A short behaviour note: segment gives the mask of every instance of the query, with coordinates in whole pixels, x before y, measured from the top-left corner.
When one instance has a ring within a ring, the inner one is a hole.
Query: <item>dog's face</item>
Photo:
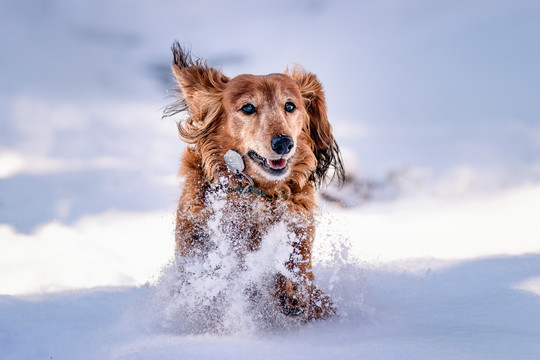
[[[343,179],[344,175],[339,149],[332,134],[332,129],[327,119],[326,104],[322,87],[315,75],[300,68],[289,70],[282,74],[272,74],[263,76],[241,75],[231,79],[224,75],[218,70],[207,66],[204,61],[193,58],[177,44],[172,47],[174,58],[172,69],[179,86],[180,99],[166,110],[165,115],[173,115],[186,109],[189,113],[187,119],[179,123],[179,131],[182,138],[194,146],[201,159],[201,166],[208,180],[215,179],[218,171],[226,169],[224,155],[229,149],[241,153],[245,166],[244,172],[256,181],[257,185],[265,189],[276,188],[285,182],[295,183],[302,188],[307,181],[316,185],[324,181],[328,168],[333,167],[339,179]]]
[[[277,182],[285,180],[290,175],[298,149],[305,144],[300,144],[302,132],[306,125],[304,102],[297,82],[285,74],[272,74],[264,76],[241,75],[232,79],[226,84],[223,94],[224,120],[223,124],[226,135],[224,139],[233,149],[242,155],[246,164],[246,172],[260,182],[268,181]]]

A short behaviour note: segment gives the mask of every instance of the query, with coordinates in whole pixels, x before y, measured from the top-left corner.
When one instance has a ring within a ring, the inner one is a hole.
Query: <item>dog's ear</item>
[[[326,101],[322,85],[317,78],[315,74],[307,72],[300,66],[295,66],[286,70],[286,74],[297,81],[303,98],[308,118],[306,122],[305,130],[313,141],[313,150],[317,160],[317,167],[315,171],[312,175],[311,179],[317,186],[325,182],[327,173],[330,168],[334,169],[333,176],[337,177],[340,183],[344,182],[345,175],[341,153],[337,143],[332,133],[332,128],[328,120]]]
[[[178,128],[181,136],[187,143],[194,143],[209,133],[213,131],[217,120],[222,112],[221,100],[225,84],[230,80],[221,71],[208,66],[205,60],[192,57],[190,51],[183,48],[178,42],[174,42],[171,48],[173,54],[172,71],[176,79],[178,87],[175,89],[178,97],[177,101],[165,109],[164,116],[171,116],[187,110],[190,115],[178,124]]]

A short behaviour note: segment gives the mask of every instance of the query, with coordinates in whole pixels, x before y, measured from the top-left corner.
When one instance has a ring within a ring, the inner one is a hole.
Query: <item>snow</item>
[[[540,35],[539,6],[535,2],[486,1],[400,2],[310,1],[232,2],[203,1],[181,4],[175,1],[126,3],[100,0],[89,2],[26,2],[8,0],[0,3],[0,257],[0,359],[206,359],[279,358],[302,359],[539,359],[540,355],[540,111],[536,94],[540,93],[540,51],[533,45]],[[254,319],[264,306],[249,308],[240,291],[248,283],[260,283],[269,269],[279,268],[290,234],[279,225],[267,236],[262,248],[248,259],[248,273],[236,272],[231,249],[221,248],[209,261],[225,270],[215,279],[200,270],[199,282],[190,291],[170,294],[181,279],[174,270],[173,220],[180,185],[175,176],[184,145],[179,141],[174,121],[160,119],[171,82],[169,47],[174,38],[193,46],[193,51],[228,74],[281,72],[293,61],[316,73],[325,86],[332,123],[351,175],[370,184],[360,196],[353,186],[329,193],[351,207],[322,206],[314,259],[317,285],[332,296],[340,315],[330,320],[303,325],[274,318]],[[225,324],[217,331],[185,309],[207,299],[213,285],[227,290]],[[238,283],[227,282],[228,270],[237,277]]]

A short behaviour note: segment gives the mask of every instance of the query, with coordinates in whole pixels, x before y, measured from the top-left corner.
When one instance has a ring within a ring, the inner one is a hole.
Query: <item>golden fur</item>
[[[336,311],[329,298],[313,285],[311,254],[315,230],[313,214],[317,207],[315,188],[325,181],[329,168],[341,180],[344,175],[340,153],[327,118],[326,105],[322,86],[315,75],[297,67],[288,70],[283,74],[272,74],[263,76],[245,75],[229,78],[199,59],[194,58],[176,42],[172,48],[174,58],[172,69],[178,84],[178,100],[166,109],[165,117],[186,111],[187,115],[178,125],[180,136],[189,145],[183,156],[180,171],[185,178],[185,185],[178,204],[176,223],[176,247],[178,256],[191,257],[199,256],[208,250],[206,223],[212,211],[208,205],[209,196],[219,190],[225,193],[226,206],[222,209],[232,239],[240,243],[239,251],[253,251],[259,247],[262,236],[277,222],[286,221],[288,229],[298,238],[286,267],[297,276],[293,280],[277,273],[272,291],[278,307],[287,315],[299,315],[308,320],[331,317]],[[228,171],[224,159],[225,152],[232,149],[242,155],[245,165],[244,173],[254,181],[256,191],[245,193],[237,190],[249,185],[245,177]],[[278,141],[282,136],[291,140],[285,143],[291,150],[275,150],[273,141]]]

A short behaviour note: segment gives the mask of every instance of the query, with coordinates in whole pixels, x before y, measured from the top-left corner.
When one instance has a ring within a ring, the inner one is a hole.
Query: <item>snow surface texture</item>
[[[261,2],[175,1],[126,3],[97,0],[89,3],[63,0],[51,2],[7,0],[0,3],[0,292],[0,359],[360,359],[540,359],[540,155],[540,53],[535,45],[540,37],[540,7],[536,2],[488,1],[399,2],[302,0]],[[175,174],[184,145],[177,138],[174,121],[159,121],[161,110],[169,101],[164,90],[171,86],[169,46],[174,39],[193,45],[193,50],[229,74],[282,72],[289,62],[298,62],[317,74],[326,88],[331,121],[353,179],[341,192],[332,188],[324,197],[349,209],[327,204],[322,210],[314,255],[317,286],[329,293],[339,309],[339,318],[300,326],[292,322],[258,321],[241,291],[246,283],[259,283],[267,270],[280,266],[289,234],[281,227],[268,234],[260,251],[252,254],[250,272],[236,273],[238,283],[223,280],[235,258],[226,246],[215,253],[214,262],[224,271],[209,279],[199,270],[201,281],[184,293],[172,292],[180,280],[173,267],[173,216],[179,192]],[[213,290],[227,294],[220,307],[226,315],[220,332],[206,331],[208,323],[186,310],[197,309]]]

